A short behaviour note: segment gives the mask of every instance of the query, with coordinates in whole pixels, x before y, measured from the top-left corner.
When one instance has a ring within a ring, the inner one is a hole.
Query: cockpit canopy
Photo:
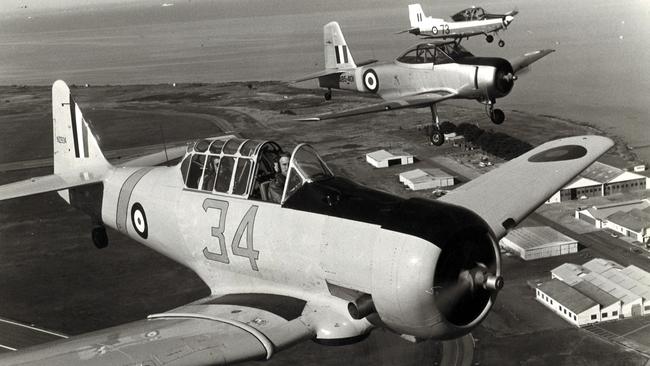
[[[428,43],[419,44],[410,48],[397,58],[396,61],[408,64],[440,64],[457,62],[461,58],[474,56],[458,43],[453,41],[448,42]]]
[[[483,20],[487,18],[486,15],[487,14],[483,8],[479,7],[470,7],[459,12],[451,16],[451,19],[455,21],[464,21],[479,20]]]
[[[208,192],[224,195],[267,201],[271,201],[265,190],[276,176],[274,165],[283,153],[282,149],[277,143],[270,141],[242,139],[229,136],[198,140],[188,145],[187,152],[180,165],[181,174],[186,189]],[[285,201],[288,197],[305,183],[333,176],[332,172],[313,149],[309,145],[301,144],[295,148],[291,157],[280,203]]]

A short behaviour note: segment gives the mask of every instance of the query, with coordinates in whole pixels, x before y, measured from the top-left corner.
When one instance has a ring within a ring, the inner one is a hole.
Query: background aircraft
[[[411,341],[430,338],[445,339],[467,334],[486,317],[503,283],[497,241],[551,195],[613,145],[611,139],[595,136],[572,137],[548,142],[434,201],[416,198],[405,199],[355,184],[344,178],[336,177],[312,148],[302,143],[293,150],[280,204],[265,200],[264,186],[270,178],[269,163],[282,154],[282,147],[272,142],[227,137],[202,139],[189,146],[180,164],[169,167],[112,166],[104,157],[93,134],[64,82],[55,81],[52,91],[54,174],[0,186],[0,200],[57,190],[68,203],[89,214],[94,224],[109,226],[194,270],[210,288],[211,296],[179,308],[132,323],[0,356],[0,364],[47,365],[108,365],[129,364],[204,365],[270,358],[277,351],[308,338],[324,344],[341,344],[362,340],[373,328],[384,327]],[[93,240],[102,246],[108,243],[104,232],[94,231]]]
[[[441,18],[435,18],[425,15],[420,4],[409,4],[409,16],[411,27],[407,32],[426,38],[453,39],[460,41],[460,39],[482,34],[486,36],[486,40],[489,44],[494,40],[494,36],[490,33],[498,34],[499,30],[505,30],[510,23],[514,20],[514,16],[519,13],[516,9],[504,14],[493,14],[487,13],[482,7],[471,7],[463,10],[451,16],[452,21],[448,22]],[[506,44],[501,38],[498,43],[501,48]]]
[[[337,22],[330,22],[324,26],[324,40],[325,70],[303,77],[295,82],[317,78],[321,87],[329,88],[324,99],[330,100],[332,88],[374,93],[380,96],[384,102],[364,107],[302,119],[307,121],[320,120],[405,108],[430,107],[433,121],[436,127],[432,132],[431,141],[436,145],[442,145],[445,137],[438,127],[440,123],[435,104],[448,99],[473,99],[486,104],[489,116],[496,125],[504,121],[505,115],[501,109],[494,109],[495,100],[509,94],[516,79],[516,73],[536,61],[554,51],[548,49],[528,53],[511,61],[499,58],[475,57],[457,42],[451,41],[441,41],[419,44],[407,50],[392,63],[373,65],[374,60],[356,64],[353,58]]]

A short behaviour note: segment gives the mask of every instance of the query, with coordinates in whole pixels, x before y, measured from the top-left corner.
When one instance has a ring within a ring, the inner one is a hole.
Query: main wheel
[[[489,43],[492,43],[494,39],[495,38],[491,35],[487,35],[486,37],[486,41]]]
[[[324,97],[326,101],[327,101],[331,100],[332,96],[332,95],[331,91],[328,91],[324,93]]]
[[[504,122],[505,119],[505,115],[503,111],[499,109],[494,109],[490,115],[490,117],[493,123],[498,125]]]
[[[108,239],[105,227],[101,226],[97,227],[95,227],[92,231],[92,239],[93,243],[98,249],[102,249],[108,246]]]
[[[444,142],[444,135],[440,130],[436,129],[431,133],[430,137],[430,141],[433,145],[437,146],[441,146]]]
[[[505,42],[503,40],[499,40],[498,45],[499,47],[503,47],[505,46]]]

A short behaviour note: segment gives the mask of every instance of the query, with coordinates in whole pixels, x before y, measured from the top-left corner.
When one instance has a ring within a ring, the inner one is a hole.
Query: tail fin
[[[339,25],[337,22],[330,22],[324,26],[324,43],[325,65],[325,69],[349,69],[357,67],[348,48],[345,40]]]
[[[56,191],[70,203],[69,188],[89,185],[102,182],[103,178],[111,167],[100,150],[97,141],[92,133],[79,108],[70,95],[70,90],[64,82],[59,80],[55,82],[52,88],[53,136],[53,156],[54,174],[29,179],[0,186],[0,200],[8,199],[42,193]]]
[[[53,140],[54,152],[53,150],[54,175],[66,176],[84,173],[89,174],[101,174],[111,166],[102,154],[96,139],[85,120],[79,107],[73,99],[65,82],[58,80],[53,84],[52,91]]]
[[[412,28],[419,28],[421,23],[422,23],[425,16],[422,8],[420,4],[418,3],[416,4],[412,4],[408,5],[410,23]]]

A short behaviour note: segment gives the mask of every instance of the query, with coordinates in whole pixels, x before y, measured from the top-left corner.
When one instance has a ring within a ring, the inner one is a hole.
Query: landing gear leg
[[[332,92],[330,88],[329,87],[327,92],[325,92],[324,97],[326,101],[327,101],[331,100],[332,96]]]
[[[432,120],[435,125],[432,129],[430,136],[430,141],[433,145],[437,146],[441,146],[444,142],[444,134],[441,132],[439,119],[437,113],[437,108],[436,104],[432,104],[430,107],[432,115]]]
[[[92,237],[93,243],[98,249],[102,249],[108,246],[108,239],[105,227],[103,225],[99,225],[99,226],[94,227],[92,231]]]
[[[488,115],[493,123],[499,125],[504,122],[505,118],[505,113],[500,109],[495,109],[494,106],[494,101],[489,101],[487,105],[488,105],[489,108]]]
[[[495,38],[491,35],[487,35],[486,38],[486,42],[488,43],[492,43],[494,39]]]

